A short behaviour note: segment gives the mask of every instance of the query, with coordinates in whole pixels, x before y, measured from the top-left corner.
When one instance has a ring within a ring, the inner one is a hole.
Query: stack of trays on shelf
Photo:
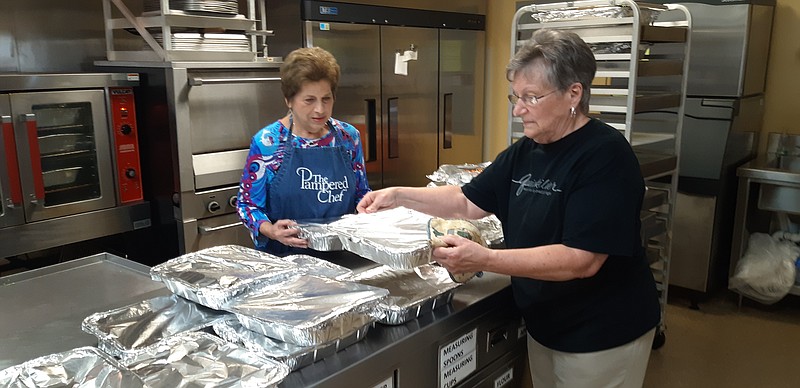
[[[178,32],[171,33],[171,49],[185,51],[211,51],[216,52],[220,51],[227,52],[250,52],[250,42],[245,34],[223,33]],[[159,33],[152,33],[154,39],[163,46],[163,34]]]
[[[175,10],[191,12],[200,12],[227,15],[234,15],[238,14],[238,0],[168,0],[170,10]],[[144,0],[143,5],[145,12],[160,11],[160,0]]]

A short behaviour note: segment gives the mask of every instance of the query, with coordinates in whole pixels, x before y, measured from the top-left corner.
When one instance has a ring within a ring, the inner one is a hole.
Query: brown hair
[[[506,68],[506,76],[509,81],[513,81],[515,74],[520,71],[530,71],[532,65],[539,64],[544,71],[545,77],[550,85],[565,92],[570,85],[576,82],[580,83],[584,89],[579,106],[580,111],[588,115],[591,84],[596,72],[596,62],[590,47],[576,33],[565,31],[545,28],[536,30],[530,38],[523,43]]]
[[[281,83],[281,90],[285,98],[288,100],[292,99],[299,91],[304,83],[326,80],[330,83],[332,93],[335,94],[340,74],[340,68],[336,60],[332,54],[322,48],[316,47],[297,49],[288,54],[280,69]]]

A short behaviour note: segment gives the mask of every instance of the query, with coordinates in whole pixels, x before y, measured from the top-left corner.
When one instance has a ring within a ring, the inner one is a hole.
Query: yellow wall
[[[759,150],[761,154],[765,150],[766,136],[769,132],[785,132],[795,134],[800,134],[800,126],[797,114],[800,113],[800,2],[796,0],[777,0],[773,25],[765,93],[765,114]]]

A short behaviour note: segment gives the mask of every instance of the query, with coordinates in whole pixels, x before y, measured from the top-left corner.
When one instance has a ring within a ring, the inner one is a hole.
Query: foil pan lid
[[[122,307],[103,312],[94,313],[83,320],[82,325],[82,330],[97,337],[100,347],[105,351],[115,357],[126,358],[132,357],[139,349],[152,345],[166,338],[181,333],[200,330],[210,326],[217,321],[233,315],[229,313],[213,310],[175,295],[168,295],[145,300]]]
[[[241,347],[209,334],[200,332],[192,332],[173,336],[149,347],[127,365],[131,370],[143,379],[148,386],[177,388],[186,387],[272,387],[280,383],[291,372],[286,365],[260,356]]]
[[[93,347],[82,347],[67,351],[36,358],[0,371],[0,386],[8,388],[51,387],[77,387],[132,388],[145,387],[144,383],[138,376],[98,349]]]

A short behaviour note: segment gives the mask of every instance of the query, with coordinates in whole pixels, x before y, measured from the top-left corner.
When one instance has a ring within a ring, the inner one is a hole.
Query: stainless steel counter
[[[525,368],[525,333],[521,319],[514,306],[508,277],[488,273],[482,278],[476,278],[455,290],[452,302],[403,325],[393,326],[377,325],[369,331],[365,339],[323,360],[294,372],[285,379],[280,387],[323,387],[328,388],[360,386],[371,387],[406,387],[499,386],[506,388],[520,386]],[[150,280],[148,267],[108,254],[101,254],[15,275],[0,278],[0,369],[40,356],[88,345],[96,345],[96,338],[81,331],[81,322],[87,315],[170,293],[161,283]],[[350,258],[338,263],[352,268],[367,265],[366,260]]]
[[[99,254],[75,260],[0,278],[0,370],[36,357],[89,345],[96,345],[96,338],[81,331],[82,320],[92,313],[126,305],[142,300],[170,293],[162,284],[151,280],[149,274],[149,267],[109,254]]]

